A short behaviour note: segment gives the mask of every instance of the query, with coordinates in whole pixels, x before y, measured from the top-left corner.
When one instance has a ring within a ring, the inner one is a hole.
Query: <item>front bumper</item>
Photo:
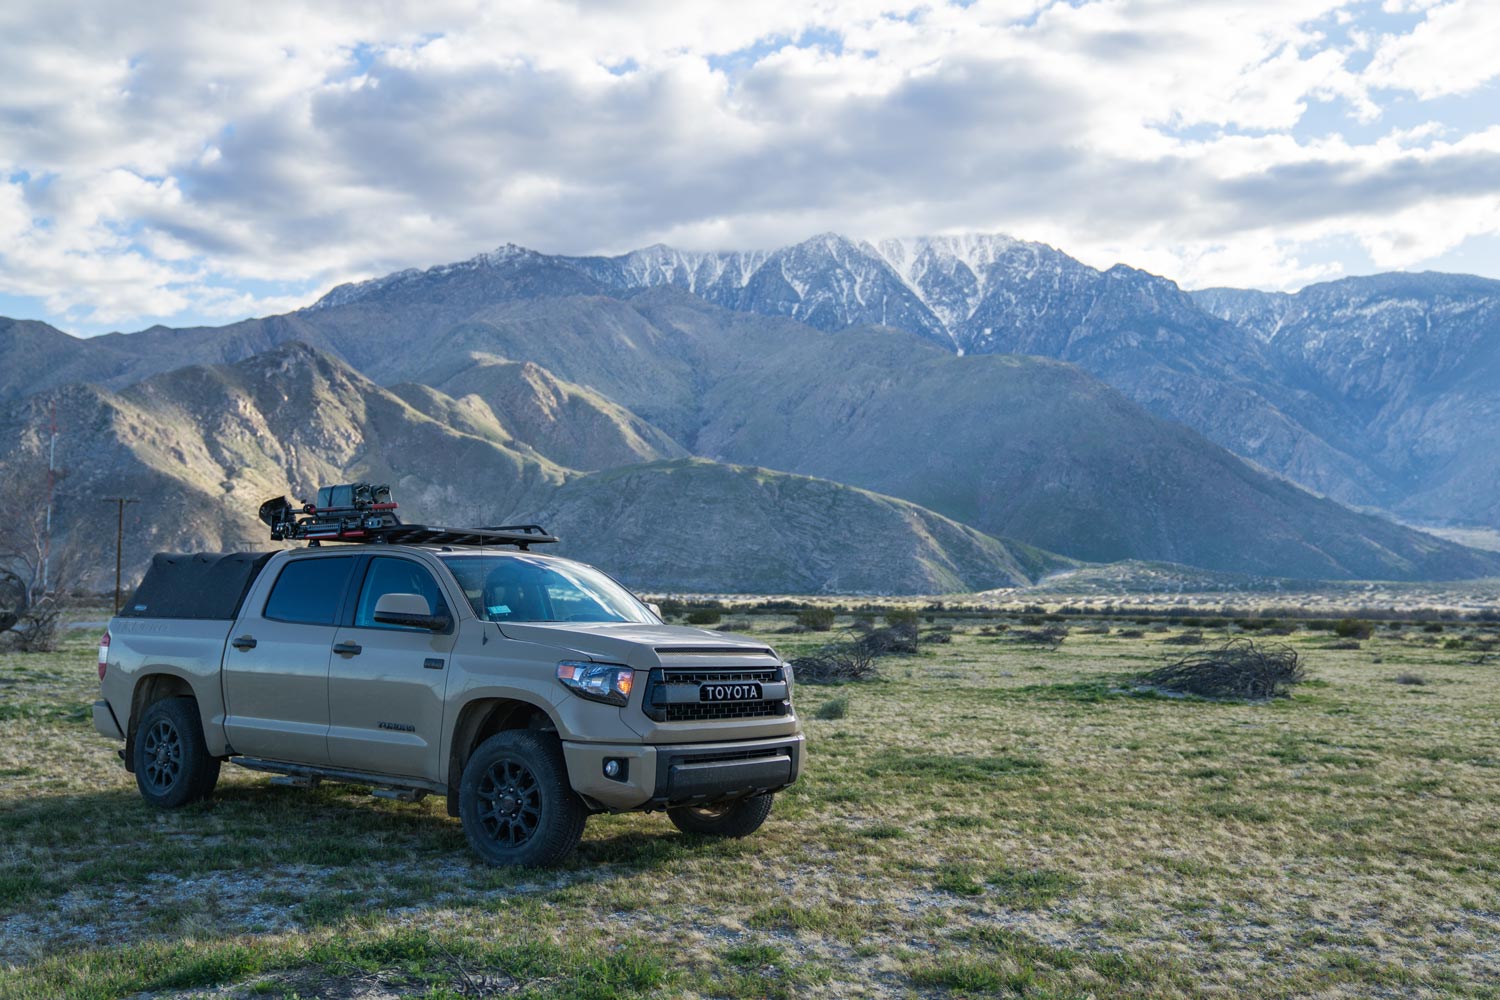
[[[650,745],[563,742],[563,749],[572,787],[593,807],[612,812],[714,803],[780,790],[795,782],[801,771],[805,742],[801,733],[791,736],[734,742]],[[619,761],[622,773],[616,778],[605,777],[604,768],[608,760]]]
[[[93,723],[96,730],[103,736],[114,739],[124,739],[125,736],[108,702],[101,699],[93,702]]]

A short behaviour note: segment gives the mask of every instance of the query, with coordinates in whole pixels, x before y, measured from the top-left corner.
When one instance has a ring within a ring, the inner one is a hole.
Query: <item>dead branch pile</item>
[[[918,630],[915,623],[902,622],[888,627],[872,628],[863,634],[852,631],[844,633],[840,640],[826,645],[811,653],[791,661],[797,680],[812,683],[834,683],[873,679],[879,675],[874,661],[881,656],[916,653],[918,648]]]
[[[875,656],[862,648],[859,643],[842,641],[826,645],[811,653],[795,658],[791,662],[797,682],[825,684],[873,679],[879,675],[874,663]]]
[[[1296,651],[1283,644],[1266,643],[1258,644],[1247,638],[1236,638],[1215,649],[1195,652],[1140,677],[1143,683],[1158,689],[1210,698],[1233,699],[1263,699],[1289,696],[1291,687],[1306,678]]]

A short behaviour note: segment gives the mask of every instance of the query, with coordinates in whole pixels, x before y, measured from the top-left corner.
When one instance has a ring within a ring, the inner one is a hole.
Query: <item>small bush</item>
[[[660,609],[663,619],[668,618],[681,616],[686,610],[686,604],[682,600],[675,598],[664,598],[656,603]]]
[[[1440,623],[1423,623],[1420,629],[1425,633],[1429,633],[1434,634],[1444,632],[1444,626]]]
[[[1208,698],[1259,699],[1290,696],[1290,688],[1306,678],[1296,651],[1285,645],[1262,643],[1244,637],[1232,639],[1216,649],[1194,653],[1142,676],[1143,683],[1158,689]]]
[[[796,619],[797,625],[808,631],[826,632],[831,630],[835,622],[836,614],[832,608],[817,606],[809,606],[799,612]]]
[[[1200,631],[1186,631],[1179,634],[1167,637],[1161,640],[1163,644],[1182,645],[1201,645],[1205,643],[1205,639]]]
[[[719,623],[722,617],[721,611],[714,608],[698,608],[687,613],[685,620],[690,625],[715,625]]]
[[[846,717],[849,705],[849,700],[847,696],[841,696],[830,700],[822,704],[816,711],[814,717],[819,720],[829,721],[840,720]]]
[[[1138,639],[1143,638],[1145,633],[1139,629],[1120,629],[1115,633],[1117,637],[1121,638]]]
[[[1373,626],[1369,623],[1361,620],[1350,618],[1346,618],[1337,622],[1333,628],[1334,634],[1341,638],[1352,639],[1369,639],[1373,633]]]
[[[1408,672],[1404,672],[1397,675],[1392,679],[1394,683],[1402,685],[1415,686],[1424,686],[1429,683],[1425,677],[1418,674]]]

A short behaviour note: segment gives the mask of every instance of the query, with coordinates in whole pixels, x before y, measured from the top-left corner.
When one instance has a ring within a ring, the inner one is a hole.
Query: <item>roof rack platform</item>
[[[534,544],[556,543],[558,539],[536,524],[507,525],[481,528],[451,528],[402,523],[395,513],[398,505],[390,499],[389,487],[362,483],[345,486],[325,487],[319,490],[319,505],[308,503],[298,507],[284,497],[273,498],[261,504],[259,517],[270,528],[272,541],[305,540],[312,546],[327,541],[375,544],[393,544],[455,546],[513,545],[523,550]]]

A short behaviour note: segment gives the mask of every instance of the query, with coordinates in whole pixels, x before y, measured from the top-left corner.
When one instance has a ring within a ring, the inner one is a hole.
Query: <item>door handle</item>
[[[332,647],[333,652],[343,655],[359,655],[362,651],[362,646],[356,642],[347,641],[336,644]]]
[[[235,638],[230,642],[233,647],[242,651],[246,651],[257,647],[257,641],[251,636],[247,634]]]

